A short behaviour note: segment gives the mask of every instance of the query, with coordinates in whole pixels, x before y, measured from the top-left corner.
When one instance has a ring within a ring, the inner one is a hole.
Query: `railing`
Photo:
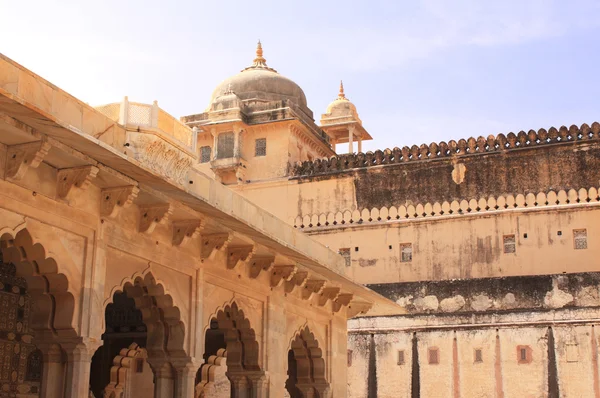
[[[429,219],[442,216],[478,214],[483,214],[495,211],[505,211],[519,209],[532,209],[548,207],[554,207],[591,204],[600,205],[599,189],[593,187],[588,189],[551,191],[547,193],[541,192],[536,195],[532,193],[485,198],[438,203],[440,202],[412,205],[405,205],[359,210],[349,210],[319,214],[307,215],[296,217],[293,224],[295,228],[310,230],[327,227],[345,227],[402,221]]]
[[[527,133],[522,131],[517,134],[511,133],[507,135],[501,134],[494,136],[462,139],[457,142],[453,140],[447,142],[424,144],[417,146],[379,150],[372,152],[335,156],[328,159],[317,159],[300,163],[294,168],[293,175],[302,176],[337,172],[345,170],[383,165],[427,160],[498,152],[509,150],[532,148],[552,144],[560,144],[596,140],[600,139],[600,124],[596,122],[591,125],[584,124],[580,127],[573,125],[569,128],[563,126],[558,129],[553,127],[548,130],[542,129],[537,131],[531,130]]]
[[[146,128],[151,129],[156,129],[167,137],[181,144],[191,151],[195,153],[197,130],[190,128],[162,109],[158,107],[157,100],[152,105],[140,103],[130,102],[126,96],[122,103],[114,103],[96,107],[97,110],[116,122],[125,126]]]

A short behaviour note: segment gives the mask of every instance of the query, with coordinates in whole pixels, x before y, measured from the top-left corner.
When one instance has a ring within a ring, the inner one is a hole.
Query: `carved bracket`
[[[244,245],[242,246],[234,246],[228,247],[227,252],[227,269],[235,269],[240,262],[249,261],[252,257],[255,252],[255,245]]]
[[[278,287],[285,281],[289,281],[294,275],[297,271],[297,267],[294,265],[275,265],[272,272],[270,284],[272,288]]]
[[[318,304],[320,306],[324,306],[330,299],[331,301],[335,300],[340,292],[340,288],[338,287],[326,287],[322,289],[319,299]]]
[[[337,297],[333,302],[332,304],[333,310],[334,313],[339,311],[342,307],[342,306],[346,306],[350,303],[354,296],[353,294],[349,293],[339,293]]]
[[[51,148],[51,144],[44,140],[35,142],[23,144],[8,146],[7,150],[6,171],[6,176],[19,181],[25,174],[29,168],[37,168],[41,163]]]
[[[102,216],[114,218],[119,213],[120,209],[128,207],[133,203],[133,201],[137,196],[139,192],[139,188],[131,185],[132,186],[126,186],[102,189],[101,193],[100,214]]]
[[[98,167],[90,165],[87,166],[77,167],[64,169],[60,169],[57,174],[57,193],[60,198],[66,198],[74,186],[83,190],[87,189],[99,171]]]
[[[151,234],[156,226],[159,224],[163,224],[167,222],[174,209],[171,205],[167,203],[168,204],[160,204],[143,206],[139,206],[140,212],[139,233],[140,232]]]
[[[232,238],[232,235],[228,233],[219,233],[215,234],[210,234],[202,235],[201,250],[201,257],[203,260],[208,258],[212,255],[213,251],[219,250],[227,247]]]
[[[173,227],[172,246],[180,246],[186,244],[189,240],[198,236],[203,227],[203,224],[201,220],[185,220],[181,221],[173,221]]]
[[[253,257],[250,263],[250,268],[249,275],[251,279],[257,278],[262,271],[268,271],[272,266],[275,259],[273,256],[263,256],[259,257]]]
[[[315,294],[319,294],[324,288],[327,282],[324,280],[308,279],[306,282],[302,291],[302,299],[308,300]]]
[[[365,314],[372,308],[373,304],[374,303],[366,302],[353,302],[348,305],[347,314],[347,318],[351,318],[360,314]]]
[[[284,287],[284,289],[286,293],[291,293],[298,285],[298,287],[303,286],[308,277],[308,272],[306,271],[297,271],[289,281],[285,282]]]

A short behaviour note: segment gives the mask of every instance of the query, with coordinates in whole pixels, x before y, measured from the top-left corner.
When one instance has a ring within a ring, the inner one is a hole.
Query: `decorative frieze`
[[[298,269],[295,265],[275,265],[273,269],[271,276],[270,284],[272,288],[279,287],[284,281],[290,281]]]
[[[334,301],[337,297],[339,294],[341,289],[338,287],[326,287],[321,291],[320,296],[318,302],[319,306],[324,306],[329,300]]]
[[[327,281],[323,280],[313,279],[308,279],[305,284],[302,290],[302,295],[301,295],[303,299],[308,300],[315,294],[320,294],[326,286]]]
[[[295,288],[298,287],[302,287],[306,281],[309,275],[307,271],[297,271],[289,281],[285,282],[284,287],[285,292],[288,293],[292,293]]]
[[[216,251],[226,248],[233,236],[229,233],[215,233],[213,234],[206,234],[202,235],[201,244],[201,259],[203,260],[207,259]],[[229,258],[228,263],[229,265]]]

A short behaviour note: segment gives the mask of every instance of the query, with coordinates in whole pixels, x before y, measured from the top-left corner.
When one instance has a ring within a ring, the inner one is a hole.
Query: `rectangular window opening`
[[[412,260],[413,255],[412,244],[410,243],[402,243],[401,245],[400,243],[400,247],[401,259],[400,257],[401,262],[411,262]]]
[[[397,365],[404,365],[405,361],[405,355],[404,350],[399,350],[398,352]]]
[[[517,355],[518,363],[521,364],[527,364],[532,362],[532,351],[530,346],[517,346]]]
[[[202,146],[200,149],[200,161],[201,163],[205,163],[210,162],[211,158],[211,147],[209,146]]]
[[[266,138],[260,138],[255,140],[255,156],[257,157],[262,156],[266,156]]]
[[[574,249],[579,250],[587,249],[587,230],[585,229],[575,229],[574,231],[573,229],[574,245]]]
[[[483,360],[482,349],[475,349],[474,356],[474,361],[475,363],[479,363],[483,362]]]
[[[504,235],[503,238],[504,253],[515,253],[516,251],[516,242],[515,235],[513,234],[511,235]]]
[[[428,353],[428,360],[429,364],[439,364],[439,349],[437,348],[429,348]]]

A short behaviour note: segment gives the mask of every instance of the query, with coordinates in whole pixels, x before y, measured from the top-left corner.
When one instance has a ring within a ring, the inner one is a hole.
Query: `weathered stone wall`
[[[594,123],[591,128],[587,126],[545,130],[537,132],[513,134],[476,140],[472,138],[455,142],[426,145],[418,147],[389,150],[366,154],[344,155],[328,160],[305,162],[295,169],[296,178],[302,183],[351,176],[356,186],[356,205],[358,209],[407,204],[429,203],[511,194],[537,193],[541,191],[587,187],[598,185],[598,169],[600,165],[599,123]],[[351,209],[335,209],[341,211]]]
[[[600,273],[576,274],[432,282],[371,285],[375,290],[405,305],[409,312],[406,316],[361,318],[349,321],[349,349],[352,360],[349,366],[349,397],[497,397],[591,397],[599,394],[598,344],[599,338],[595,325],[600,307]]]

